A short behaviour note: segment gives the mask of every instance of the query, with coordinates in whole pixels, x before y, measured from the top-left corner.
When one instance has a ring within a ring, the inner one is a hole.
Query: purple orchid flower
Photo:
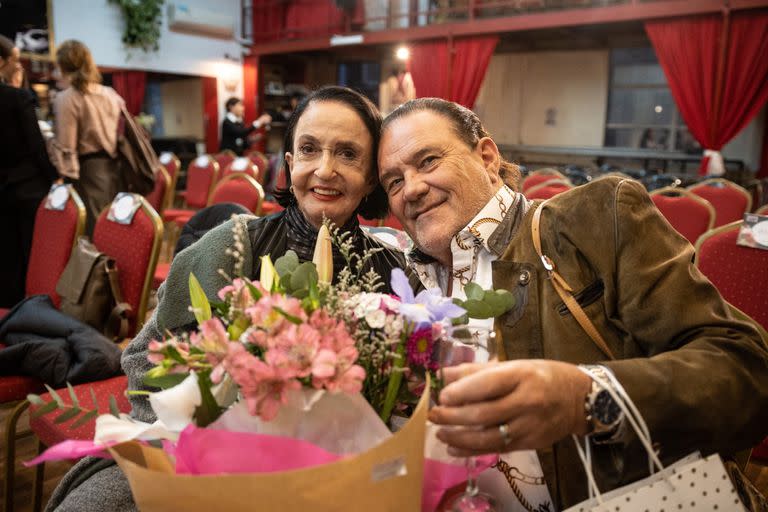
[[[391,288],[400,299],[400,314],[419,325],[429,323],[437,322],[447,319],[458,318],[465,314],[466,310],[453,303],[451,298],[443,296],[439,288],[434,288],[421,291],[415,297],[405,273],[400,268],[394,268],[391,274]]]

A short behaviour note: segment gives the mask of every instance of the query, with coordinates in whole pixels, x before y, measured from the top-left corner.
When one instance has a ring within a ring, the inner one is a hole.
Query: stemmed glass
[[[439,344],[438,351],[440,370],[440,379],[442,382],[442,368],[473,362],[490,360],[496,356],[495,335],[493,329],[470,327],[454,331],[452,335],[443,337]],[[453,512],[495,512],[496,508],[496,500],[490,495],[481,491],[477,481],[478,475],[476,457],[470,456],[465,458],[465,465],[467,473],[467,483],[464,493],[449,501],[445,510]]]

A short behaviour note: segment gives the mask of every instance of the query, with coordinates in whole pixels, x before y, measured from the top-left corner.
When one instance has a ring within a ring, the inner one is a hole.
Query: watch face
[[[606,390],[601,390],[595,398],[594,404],[592,408],[592,413],[599,422],[605,425],[610,425],[617,421],[621,413],[621,409]]]

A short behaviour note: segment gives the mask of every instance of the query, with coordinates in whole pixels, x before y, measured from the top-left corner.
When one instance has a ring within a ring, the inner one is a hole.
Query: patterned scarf
[[[285,221],[288,227],[287,234],[287,248],[297,253],[300,261],[312,261],[318,232],[306,219],[294,201],[285,211]],[[355,251],[361,254],[363,252],[362,237],[357,216],[353,215],[349,221],[339,231],[352,233],[352,239]],[[347,265],[338,249],[334,244],[333,249],[334,277]]]

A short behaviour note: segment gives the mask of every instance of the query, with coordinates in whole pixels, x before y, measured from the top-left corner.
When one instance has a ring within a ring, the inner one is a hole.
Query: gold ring
[[[504,423],[497,426],[502,439],[502,443],[504,447],[508,446],[512,443],[512,439],[510,435],[508,423]]]

